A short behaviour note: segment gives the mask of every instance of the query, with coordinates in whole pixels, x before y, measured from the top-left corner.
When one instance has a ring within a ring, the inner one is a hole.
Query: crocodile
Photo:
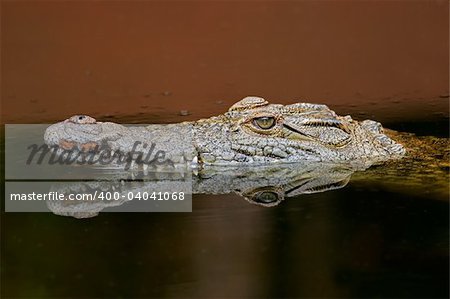
[[[130,127],[110,122],[100,122],[87,115],[77,115],[48,127],[44,135],[45,142],[61,154],[68,151],[86,155],[100,155],[103,149],[107,152],[131,153],[136,149],[144,151],[152,145],[165,154],[167,164],[149,163],[132,155],[128,157],[135,164],[131,170],[116,169],[112,172],[102,172],[94,182],[65,182],[55,185],[54,190],[63,193],[109,191],[125,194],[157,189],[166,184],[174,188],[173,182],[185,183],[187,179],[192,187],[192,194],[237,194],[251,203],[266,207],[276,206],[287,198],[292,198],[304,194],[328,191],[344,187],[352,176],[352,182],[358,184],[380,185],[384,188],[391,188],[412,194],[423,193],[423,185],[428,186],[426,193],[434,199],[448,200],[449,158],[449,139],[430,136],[417,136],[411,133],[399,132],[383,128],[380,123],[371,120],[357,121],[348,116],[339,116],[325,105],[302,103],[288,105],[272,104],[259,97],[247,97],[235,104],[224,114],[200,120],[175,124],[156,124]],[[104,208],[126,204],[127,200],[111,202],[48,202],[48,208],[56,214],[81,218],[96,216]]]
[[[150,150],[154,153],[163,153],[150,161],[161,161],[171,165],[188,164],[195,167],[241,165],[263,165],[277,163],[294,163],[306,161],[326,162],[361,163],[369,165],[403,157],[406,152],[405,147],[391,138],[395,132],[383,129],[381,123],[371,120],[357,121],[348,116],[339,116],[325,105],[306,103],[297,103],[288,105],[272,104],[260,97],[249,96],[232,105],[227,112],[210,118],[165,125],[156,124],[130,127],[111,122],[101,122],[87,115],[75,115],[64,121],[54,124],[47,128],[44,139],[48,146],[56,147],[60,151],[69,151],[81,153],[99,153],[103,149],[108,152],[129,154],[129,159],[144,167],[150,164],[134,152],[142,153]]]

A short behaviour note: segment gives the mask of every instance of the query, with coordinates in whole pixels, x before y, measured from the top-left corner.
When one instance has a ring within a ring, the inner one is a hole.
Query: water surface
[[[448,191],[430,192],[436,182],[421,186],[409,185],[406,177],[402,188],[402,177],[389,176],[390,182],[383,182],[383,170],[390,166],[377,166],[365,172],[357,172],[346,186],[340,189],[291,197],[272,207],[264,207],[250,203],[234,193],[217,195],[201,194],[193,195],[193,213],[100,213],[97,217],[82,219],[59,216],[49,213],[7,213],[2,215],[2,277],[5,297],[160,297],[165,296],[188,297],[272,297],[444,297],[448,295]]]

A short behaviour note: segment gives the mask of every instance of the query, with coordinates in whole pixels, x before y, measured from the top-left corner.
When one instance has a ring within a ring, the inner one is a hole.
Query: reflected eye
[[[257,126],[262,129],[268,129],[272,128],[275,124],[275,118],[273,117],[259,117],[253,119],[253,123]]]
[[[278,201],[278,196],[277,194],[273,192],[265,191],[266,192],[262,192],[257,195],[256,195],[254,200],[257,202],[265,204],[272,203]]]

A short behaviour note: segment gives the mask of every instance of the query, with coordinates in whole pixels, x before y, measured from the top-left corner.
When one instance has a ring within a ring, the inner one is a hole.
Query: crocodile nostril
[[[93,118],[86,115],[74,115],[68,120],[71,122],[77,124],[95,124],[96,122],[97,121]]]

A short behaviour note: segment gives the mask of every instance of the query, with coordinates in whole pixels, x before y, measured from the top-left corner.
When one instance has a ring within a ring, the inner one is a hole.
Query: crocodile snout
[[[76,145],[81,149],[85,149],[86,147],[91,148],[90,144],[97,140],[102,131],[101,122],[97,122],[94,118],[86,115],[75,115],[66,120],[52,125],[47,128],[44,135],[44,140],[47,145],[56,145],[65,149],[72,149]],[[86,146],[80,147],[84,144],[89,144]]]

